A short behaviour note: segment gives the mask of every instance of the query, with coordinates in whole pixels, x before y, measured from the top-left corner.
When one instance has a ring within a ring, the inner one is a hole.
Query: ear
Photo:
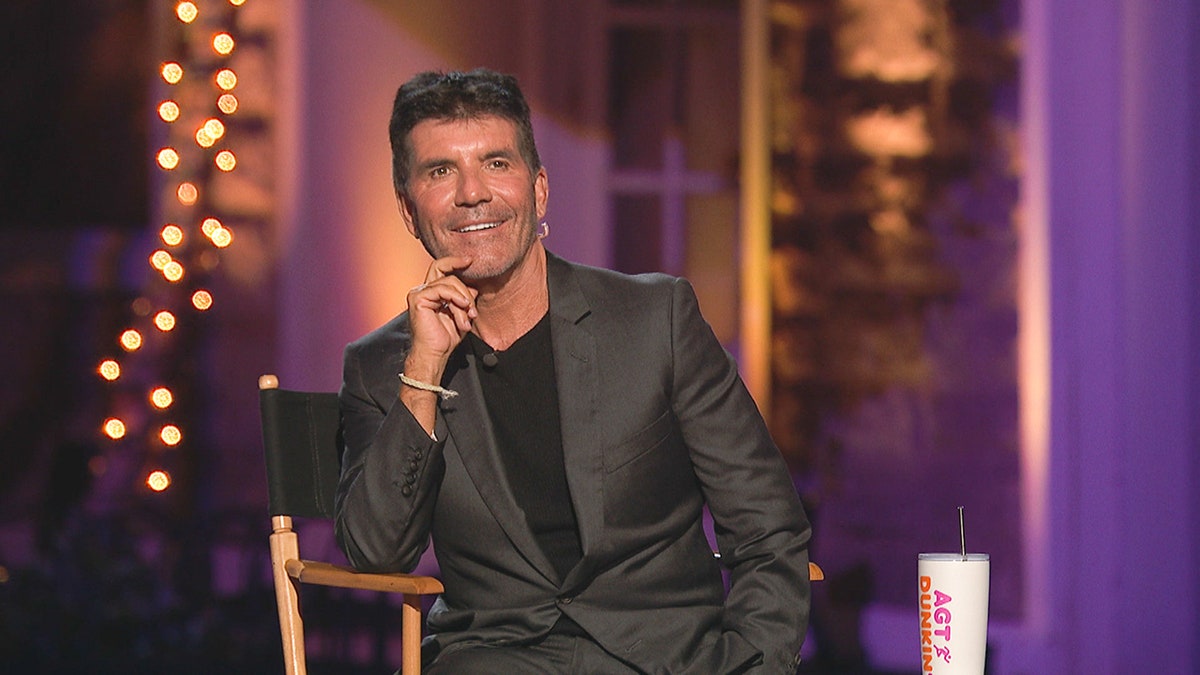
[[[415,223],[415,207],[402,191],[397,188],[395,195],[398,209],[406,228],[411,235],[419,238]]]
[[[547,173],[544,166],[539,169],[534,181],[535,200],[537,219],[541,220],[546,214],[548,202],[548,193],[549,193]]]

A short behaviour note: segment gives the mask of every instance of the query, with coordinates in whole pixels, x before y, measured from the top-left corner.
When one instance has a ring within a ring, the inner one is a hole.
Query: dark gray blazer
[[[731,360],[701,316],[693,290],[685,280],[658,274],[631,276],[569,263],[551,255],[548,261],[551,330],[566,473],[584,555],[565,579],[560,579],[534,538],[505,480],[470,350],[462,344],[451,357],[442,384],[461,395],[441,402],[433,441],[398,400],[399,377],[410,341],[405,313],[348,346],[341,395],[346,447],[337,499],[336,533],[342,547],[356,568],[385,571],[411,571],[432,537],[445,589],[429,616],[428,650],[454,650],[460,645],[521,643],[545,634],[564,613],[589,632],[607,651],[648,673],[726,673],[761,664],[754,672],[794,672],[809,615],[808,546],[810,527],[782,459]],[[702,528],[702,509],[707,505],[713,517],[722,564],[731,572],[729,594]]]

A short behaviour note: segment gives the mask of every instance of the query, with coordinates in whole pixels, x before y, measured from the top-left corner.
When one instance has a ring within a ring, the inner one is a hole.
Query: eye
[[[439,166],[430,170],[429,175],[432,179],[433,178],[443,177],[449,174],[449,168],[445,166]]]
[[[510,166],[509,162],[505,159],[500,158],[492,159],[489,164],[490,168],[499,170],[506,169]]]

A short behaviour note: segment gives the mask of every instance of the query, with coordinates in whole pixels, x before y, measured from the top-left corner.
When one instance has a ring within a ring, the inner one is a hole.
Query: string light
[[[221,95],[217,100],[217,106],[222,112],[228,115],[233,114],[237,109],[239,103],[237,97],[232,94],[227,93]]]
[[[171,447],[178,445],[182,440],[182,433],[178,426],[171,424],[167,424],[162,427],[160,431],[159,436],[163,443]]]
[[[216,73],[215,80],[218,87],[225,91],[229,91],[235,88],[237,84],[237,77],[235,72],[230,69],[222,69]]]
[[[221,121],[215,118],[210,118],[204,122],[203,129],[214,139],[219,139],[223,137],[225,133],[225,126]]]
[[[195,291],[192,296],[192,303],[195,308],[200,311],[207,311],[213,305],[213,296],[207,291],[202,289]]]
[[[174,100],[167,100],[160,103],[158,110],[158,114],[163,121],[170,123],[176,121],[180,114],[180,107]]]
[[[203,148],[208,148],[215,144],[216,139],[211,136],[206,128],[202,126],[196,131],[195,136],[196,143]]]
[[[108,381],[115,381],[121,376],[121,369],[118,362],[108,358],[100,363],[97,370],[101,377]]]
[[[218,248],[226,248],[231,244],[233,236],[231,231],[229,229],[222,227],[214,231],[211,237],[212,243]]]
[[[162,492],[169,488],[171,484],[171,477],[166,471],[160,470],[156,470],[149,473],[146,480],[146,485],[152,490],[156,492]]]
[[[237,162],[236,157],[232,151],[227,150],[223,150],[218,152],[214,159],[214,162],[219,169],[226,172],[234,171]]]
[[[184,273],[184,268],[178,261],[172,260],[165,265],[162,270],[163,275],[166,280],[173,283],[182,280]]]
[[[164,250],[159,249],[155,251],[149,258],[151,266],[155,269],[161,271],[173,260],[171,254]]]
[[[175,62],[168,62],[163,65],[161,71],[161,75],[166,82],[173,85],[181,81],[184,74],[184,71],[181,65]]]
[[[235,49],[235,40],[227,33],[217,33],[213,38],[212,43],[214,51],[220,55],[225,56],[229,55]]]
[[[186,24],[192,23],[198,17],[198,10],[195,4],[189,1],[187,1],[178,3],[176,10],[176,14],[180,20]]]
[[[195,185],[189,182],[182,182],[177,189],[177,196],[179,200],[183,205],[188,206],[194,205],[198,199],[198,190]]]
[[[154,322],[155,326],[161,331],[168,332],[174,329],[176,325],[176,318],[171,312],[164,310],[155,315]]]
[[[157,155],[157,162],[162,169],[169,170],[173,170],[178,166],[180,159],[179,154],[172,148],[162,148]]]
[[[168,127],[170,141],[154,152],[154,160],[161,169],[201,176],[201,182],[181,181],[173,188],[179,205],[192,208],[200,202],[200,190],[207,187],[212,174],[204,169],[195,147],[186,141],[187,130],[195,116],[184,117],[184,108],[203,98],[200,88],[207,88],[215,98],[216,110],[195,128],[194,137],[198,146],[207,149],[228,137],[227,118],[239,110],[240,100],[232,92],[238,85],[238,74],[231,68],[221,68],[206,81],[213,58],[212,51],[207,57],[187,47],[204,41],[199,34],[182,39],[186,57],[161,63],[159,73],[166,85],[180,85],[180,91],[157,99],[154,105],[158,118],[168,125],[185,120],[186,125]],[[149,263],[167,282],[176,283],[185,278],[184,260],[196,260],[202,270],[209,270],[217,259],[214,251],[191,251],[183,228],[174,222],[166,222],[158,232],[162,247],[150,253]],[[123,351],[131,353],[141,350],[145,343],[144,330],[154,331],[143,324],[151,323],[159,332],[168,333],[178,327],[177,315],[161,306],[173,306],[174,300],[165,302],[154,293],[148,293],[133,302],[131,309],[138,326],[121,331],[117,341]],[[142,390],[151,408],[161,411],[173,408],[177,401],[171,387],[154,384]],[[225,248],[231,244],[234,234],[216,218],[205,218],[201,229],[216,248]],[[227,57],[239,48],[234,31],[218,29],[211,33],[211,46],[216,55]],[[178,20],[187,26],[197,25],[203,3],[185,0],[170,3]],[[95,366],[98,376],[109,383],[128,378],[117,358],[104,358]],[[172,476],[163,469],[148,470],[144,481],[151,490],[162,492],[172,486]],[[122,418],[108,416],[101,425],[104,434],[114,440],[124,438],[131,430]],[[180,427],[173,423],[161,425],[157,433],[163,444],[172,447],[179,445],[184,438]],[[233,171],[239,161],[231,147],[215,153],[211,159],[221,172]],[[189,300],[196,311],[206,312],[214,305],[211,291],[192,288]],[[199,79],[185,76],[192,68],[201,68]],[[229,0],[231,6],[241,7],[245,0]],[[200,30],[193,26],[182,30]]]
[[[142,345],[143,341],[141,333],[135,329],[128,329],[121,334],[119,341],[122,348],[129,352],[133,352],[139,349]]]
[[[167,224],[160,233],[163,242],[169,246],[177,246],[183,242],[183,230],[175,224]]]
[[[166,387],[157,387],[150,392],[149,399],[152,404],[159,409],[165,409],[171,406],[174,401],[174,396],[170,389]]]
[[[104,421],[102,428],[105,435],[111,439],[118,440],[124,437],[126,433],[126,427],[123,421],[117,418],[110,417]]]

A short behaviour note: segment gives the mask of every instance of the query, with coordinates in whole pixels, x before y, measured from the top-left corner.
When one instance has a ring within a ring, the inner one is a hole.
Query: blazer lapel
[[[509,486],[484,400],[476,368],[474,355],[463,344],[456,351],[447,366],[446,387],[459,392],[459,396],[440,402],[440,409],[449,432],[447,447],[452,444],[460,456],[474,486],[497,522],[520,554],[549,581],[557,586],[559,581],[551,563],[535,540],[522,511],[518,506]]]
[[[602,450],[590,441],[595,438],[596,395],[599,385],[596,358],[596,339],[589,327],[590,305],[578,286],[570,265],[551,255],[548,263],[552,345],[559,402],[560,420],[566,477],[576,516],[583,558],[567,577],[563,586],[569,588],[580,579],[588,577],[589,560],[593,562],[603,547]]]

